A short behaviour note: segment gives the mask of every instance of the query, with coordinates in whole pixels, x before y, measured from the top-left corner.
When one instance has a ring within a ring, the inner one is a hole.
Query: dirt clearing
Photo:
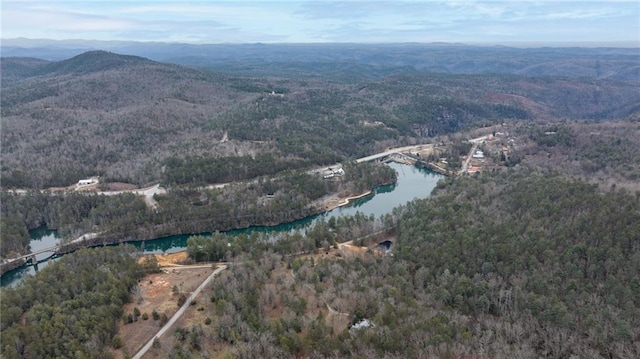
[[[193,266],[179,265],[187,260],[186,252],[179,253],[154,255],[161,267],[161,272],[147,275],[139,281],[138,285],[132,292],[132,302],[125,305],[123,318],[120,322],[117,336],[121,339],[123,344],[122,349],[114,352],[117,358],[131,357],[149,340],[153,337],[163,324],[177,312],[179,298],[183,293],[187,296],[199,286],[214,270],[211,264],[203,263]],[[134,318],[133,323],[128,323],[129,314]],[[135,319],[136,307],[140,314]],[[158,314],[155,320],[153,314],[154,310]],[[140,259],[144,261],[147,256]],[[143,319],[146,315],[147,319]]]

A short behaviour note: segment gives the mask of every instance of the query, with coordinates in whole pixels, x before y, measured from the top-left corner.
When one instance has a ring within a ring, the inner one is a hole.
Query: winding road
[[[143,196],[147,206],[155,211],[158,209],[158,204],[154,197],[157,194],[167,194],[167,189],[160,186],[160,184],[156,184],[147,188],[113,191],[83,191],[79,193],[104,195],[107,196],[113,196],[127,193],[131,193],[135,195]],[[416,145],[393,148],[387,150],[379,153],[357,159],[356,162],[359,163],[371,161],[389,156],[393,154],[401,154],[408,151],[419,150],[433,146],[429,144]],[[47,252],[54,252],[58,250],[60,245],[42,250],[35,253],[29,253],[20,257],[7,259],[3,262],[6,263],[23,258],[27,258],[37,254]],[[322,173],[330,168],[340,168],[340,163],[335,165],[309,170],[308,173]],[[204,187],[208,189],[223,188],[231,183],[223,183],[221,184],[214,184]],[[8,192],[23,195],[29,192],[23,189],[15,189]],[[78,242],[91,236],[95,236],[95,233],[90,233],[82,236],[72,242]],[[486,138],[486,135],[469,141],[476,143],[480,142]],[[466,163],[462,170],[466,170]]]

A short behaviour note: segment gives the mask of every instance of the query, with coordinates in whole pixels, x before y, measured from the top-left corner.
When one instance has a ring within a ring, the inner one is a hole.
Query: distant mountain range
[[[388,44],[225,44],[203,45],[173,43],[69,40],[65,41],[21,39],[4,39],[1,45],[2,57],[30,57],[48,60],[62,60],[92,50],[102,50],[145,57],[153,60],[192,66],[204,67],[240,75],[265,76],[279,76],[293,73],[299,76],[320,76],[349,81],[383,77],[393,73],[433,72],[459,74],[510,74],[526,76],[552,76],[556,77],[606,79],[629,82],[640,82],[640,49],[636,48],[520,48],[500,46],[472,46],[460,44],[436,43],[426,44],[410,43]]]
[[[557,119],[578,119],[601,120],[620,118],[640,112],[640,86],[638,82],[614,80],[623,73],[612,71],[606,79],[570,76],[528,76],[509,74],[458,74],[429,72],[407,65],[413,57],[388,54],[429,48],[421,45],[382,45],[369,48],[363,45],[325,45],[327,49],[343,49],[336,53],[327,50],[325,56],[306,63],[323,45],[265,45],[264,58],[272,59],[260,68],[257,51],[262,45],[228,45],[244,60],[224,65],[184,66],[156,61],[143,57],[93,50],[59,61],[20,57],[2,57],[1,140],[3,186],[37,187],[67,185],[87,176],[102,175],[111,180],[142,184],[160,179],[171,158],[189,159],[246,156],[269,153],[282,160],[300,163],[333,163],[337,160],[361,156],[387,146],[401,144],[408,138],[452,133],[470,126],[514,120],[543,121]],[[488,60],[480,60],[483,49],[433,44],[432,52],[461,51],[466,48],[468,61],[489,65]],[[579,52],[610,53],[624,58],[625,49],[575,49]],[[548,50],[550,58],[563,57],[548,49],[538,53],[537,68],[545,67],[543,52]],[[501,62],[519,62],[503,56]],[[497,52],[521,50],[496,48]],[[340,57],[346,62],[331,62]]]

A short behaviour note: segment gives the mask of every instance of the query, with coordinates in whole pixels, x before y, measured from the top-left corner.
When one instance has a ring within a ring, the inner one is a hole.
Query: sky
[[[420,42],[443,42],[501,44],[531,43],[544,44],[559,43],[568,44],[573,43],[624,44],[640,47],[640,0],[580,1],[525,0],[517,1],[446,1],[412,0],[385,1],[369,0],[332,1],[320,0],[243,1],[131,1],[1,0],[1,39],[23,38],[64,40],[68,39],[208,43],[327,43],[342,42],[365,43]]]

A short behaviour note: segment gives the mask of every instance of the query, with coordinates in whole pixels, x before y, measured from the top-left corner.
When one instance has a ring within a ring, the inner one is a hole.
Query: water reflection
[[[292,222],[275,226],[260,226],[228,231],[227,234],[234,235],[245,234],[249,235],[254,232],[266,233],[276,235],[283,232],[301,231],[302,233],[317,221],[322,220],[328,221],[331,217],[352,216],[359,212],[367,216],[372,215],[377,218],[384,214],[389,213],[393,208],[406,203],[416,198],[427,198],[437,183],[443,176],[430,171],[412,166],[394,163],[389,164],[398,174],[398,180],[396,184],[375,188],[372,194],[355,200],[345,206],[337,208],[331,211]],[[150,240],[134,242],[132,244],[146,253],[175,253],[185,249],[189,235],[177,235]],[[31,246],[33,251],[54,246],[58,243],[59,239],[54,231],[43,228],[30,232],[32,237]],[[24,276],[35,273],[36,269],[32,266],[27,266],[5,273],[1,278],[1,286],[13,286],[20,282]],[[38,263],[38,269],[45,267],[49,261]],[[49,254],[42,257],[47,258]]]

